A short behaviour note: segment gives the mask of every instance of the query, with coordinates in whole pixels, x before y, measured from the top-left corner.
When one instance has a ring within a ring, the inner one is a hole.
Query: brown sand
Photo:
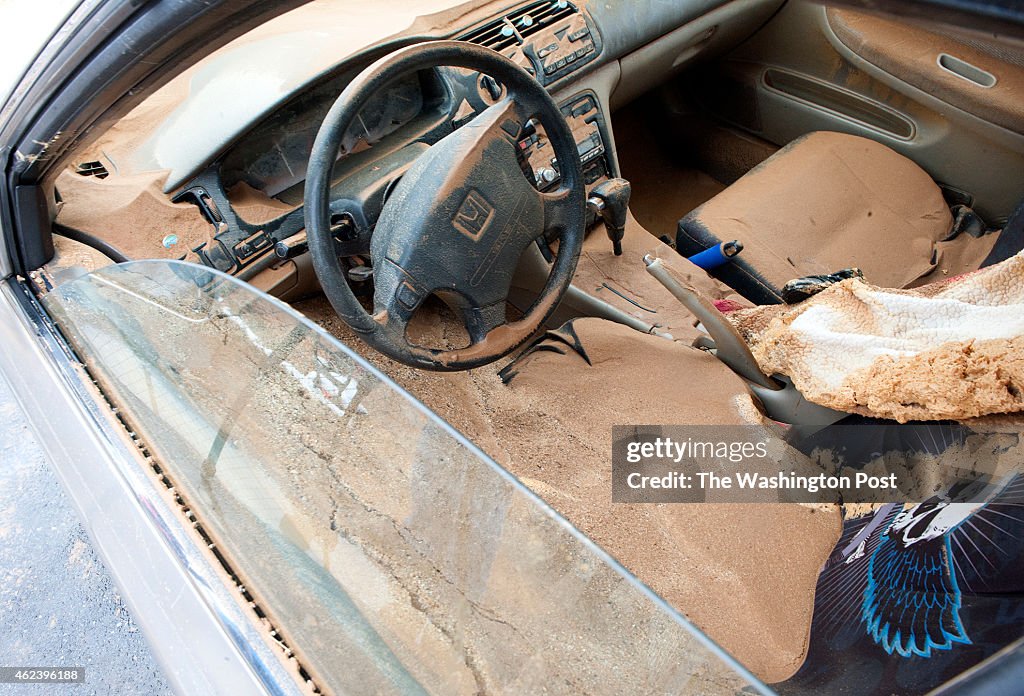
[[[82,273],[96,270],[109,265],[113,262],[102,253],[91,247],[81,243],[58,235],[54,235],[55,256],[43,269],[50,281],[54,286],[73,279]]]
[[[611,425],[623,423],[753,423],[760,418],[740,380],[709,354],[598,319],[578,320],[575,325],[595,367],[590,367],[576,354],[537,353],[527,358],[508,388],[495,375],[501,364],[455,374],[428,373],[399,365],[373,352],[336,318],[323,297],[300,304],[298,308],[365,356],[484,449],[765,681],[782,681],[797,670],[805,657],[818,572],[838,538],[842,522],[838,509],[787,504],[612,505],[610,467]],[[411,329],[414,340],[439,341],[446,329],[438,311],[431,317],[421,315]]]
[[[68,168],[58,177],[57,186],[64,202],[57,218],[58,222],[90,233],[113,244],[133,259],[162,258],[180,258],[201,242],[212,240],[213,226],[204,219],[196,206],[188,203],[172,204],[161,190],[167,172],[157,172],[126,176],[113,174],[103,179],[78,175]],[[257,224],[271,220],[291,211],[294,207],[272,198],[240,181],[227,192],[234,211],[246,222]],[[179,237],[178,243],[168,249],[161,244],[165,236],[173,233]]]
[[[533,353],[517,367],[522,371],[511,381],[511,392],[524,396],[524,409],[540,414],[548,427],[530,434],[532,451],[519,451],[510,463],[512,471],[582,530],[767,682],[785,680],[802,664],[808,638],[815,585],[819,569],[837,541],[841,525],[838,509],[784,504],[743,505],[727,504],[626,505],[609,503],[611,426],[624,423],[734,425],[762,422],[741,380],[712,356],[680,344],[638,334],[625,327],[593,318],[575,321],[574,327],[594,366],[590,368],[578,354]],[[564,391],[572,383],[572,398],[551,398]]]
[[[979,269],[993,248],[999,236],[995,233],[990,233],[978,239],[962,233],[951,240],[938,242],[935,246],[937,264],[932,271],[912,282],[907,286],[915,288],[938,282]]]
[[[233,210],[245,221],[251,224],[257,224],[270,221],[294,209],[294,207],[267,195],[244,182],[239,182],[226,191]]]
[[[173,204],[161,190],[166,171],[128,176],[111,175],[104,179],[81,176],[68,169],[59,176],[56,184],[64,203],[57,217],[58,222],[92,234],[116,246],[131,259],[178,259],[200,243],[212,240],[213,226],[204,219],[196,206],[187,203]],[[169,234],[177,234],[178,244],[166,249],[161,242]]]

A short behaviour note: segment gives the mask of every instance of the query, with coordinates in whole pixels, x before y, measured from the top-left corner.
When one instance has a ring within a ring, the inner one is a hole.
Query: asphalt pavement
[[[97,556],[82,525],[5,382],[0,377],[0,628],[0,667],[85,667],[84,684],[0,684],[0,694],[69,694],[74,696],[132,694],[155,696],[172,693],[142,635],[101,560]]]

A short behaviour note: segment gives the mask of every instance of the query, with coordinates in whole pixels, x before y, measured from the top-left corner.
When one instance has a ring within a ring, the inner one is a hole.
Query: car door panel
[[[695,93],[704,109],[779,146],[814,130],[833,130],[872,138],[913,159],[943,186],[963,194],[990,223],[998,224],[1012,212],[1024,191],[1024,68],[1012,62],[1016,55],[1008,48],[1000,55],[978,40],[975,47],[946,36],[931,34],[902,22],[844,10],[829,9],[806,2],[790,2],[763,30],[699,79]],[[954,73],[959,70],[977,79],[995,78],[995,85],[986,88]],[[938,63],[943,53],[953,59]]]
[[[1024,132],[1024,67],[1007,61],[1024,59],[1024,50],[1019,53],[1012,47],[1001,47],[1000,55],[994,55],[987,50],[965,44],[951,33],[943,35],[870,14],[838,9],[827,9],[826,19],[836,38],[851,51],[876,67],[913,86],[929,93],[949,104],[994,124],[1016,132]]]

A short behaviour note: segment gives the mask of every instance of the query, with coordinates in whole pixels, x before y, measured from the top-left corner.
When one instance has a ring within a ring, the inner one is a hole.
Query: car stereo
[[[605,124],[597,97],[592,91],[584,91],[574,96],[559,106],[575,139],[582,165],[584,183],[588,187],[609,176],[610,169],[607,157],[604,132]],[[530,122],[524,131],[524,135],[518,142],[521,163],[528,176],[533,178],[539,190],[544,191],[555,187],[561,179],[557,160],[543,131]]]

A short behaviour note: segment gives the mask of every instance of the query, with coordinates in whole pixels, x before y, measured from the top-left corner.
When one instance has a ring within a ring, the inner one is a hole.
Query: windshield
[[[152,455],[159,470],[319,687],[333,693],[681,693],[736,692],[753,681],[747,672],[501,468],[355,354],[283,304],[220,272],[182,262],[142,261],[107,267],[59,287],[45,297],[46,305],[95,378]]]
[[[467,4],[467,12],[475,4],[457,0],[313,0],[248,31],[179,74],[122,119],[80,158],[102,158],[115,162],[118,173],[123,176],[155,171],[170,171],[166,191],[174,189],[221,150],[287,100],[368,47],[417,28],[431,31],[430,16]]]

